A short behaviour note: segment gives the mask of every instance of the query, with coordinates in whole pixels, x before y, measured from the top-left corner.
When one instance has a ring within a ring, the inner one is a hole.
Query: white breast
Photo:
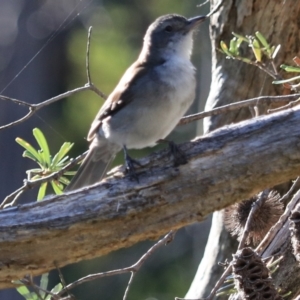
[[[194,67],[188,59],[180,58],[176,57],[155,68],[156,78],[153,82],[144,82],[145,86],[136,91],[136,98],[128,106],[123,108],[109,119],[103,121],[102,130],[102,134],[109,140],[114,143],[137,149],[155,145],[158,140],[166,138],[178,123],[180,119],[186,112],[194,100],[195,92],[195,88]]]

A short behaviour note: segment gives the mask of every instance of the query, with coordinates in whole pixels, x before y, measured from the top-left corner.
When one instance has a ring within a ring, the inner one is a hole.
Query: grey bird
[[[158,141],[168,136],[191,105],[194,99],[196,83],[195,78],[195,69],[190,60],[193,44],[193,32],[197,25],[205,20],[207,16],[199,16],[189,19],[179,15],[169,14],[158,18],[150,25],[145,35],[142,49],[138,58],[127,70],[113,91],[109,96],[97,114],[91,126],[87,139],[90,143],[89,151],[76,174],[65,190],[73,190],[99,182],[105,174],[108,165],[123,147],[128,170],[132,169],[134,160],[127,155],[127,149],[139,149],[156,145]]]

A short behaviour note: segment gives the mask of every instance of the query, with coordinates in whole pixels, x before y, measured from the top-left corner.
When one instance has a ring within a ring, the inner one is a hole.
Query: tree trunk
[[[243,35],[254,35],[256,31],[260,31],[272,45],[281,44],[281,49],[274,62],[278,66],[283,63],[292,65],[292,58],[299,53],[299,22],[300,2],[291,0],[283,1],[270,0],[264,1],[244,0],[240,1],[226,0],[220,10],[210,18],[210,29],[212,44],[212,80],[210,93],[206,106],[207,110],[244,99],[265,95],[276,95],[290,93],[279,86],[272,85],[273,79],[257,68],[236,60],[229,60],[217,50],[222,40],[228,44],[233,32]],[[237,243],[224,228],[220,211],[214,216],[208,244],[203,258],[193,282],[186,296],[189,299],[204,297],[208,295],[223,271],[223,267],[218,267],[217,263],[231,257],[234,252],[233,245]],[[205,119],[203,131],[207,132],[224,125],[250,118],[251,114],[249,108]],[[291,279],[289,284],[285,285],[286,289],[296,292],[299,288]],[[212,9],[218,4],[219,0],[211,0]],[[259,113],[264,113],[267,108],[259,105]],[[295,263],[291,258],[288,262]],[[278,285],[282,284],[279,279]],[[223,244],[215,243],[219,241]]]

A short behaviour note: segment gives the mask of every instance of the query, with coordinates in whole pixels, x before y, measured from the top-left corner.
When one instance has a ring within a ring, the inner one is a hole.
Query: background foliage
[[[136,59],[142,44],[142,38],[149,24],[160,15],[168,13],[177,13],[190,17],[207,12],[209,7],[197,8],[199,1],[175,0],[152,1],[138,0],[125,1],[115,0],[104,1],[98,0],[31,1],[19,0],[1,0],[0,8],[0,92],[5,95],[33,103],[36,103],[86,83],[85,59],[86,51],[87,30],[89,26],[93,26],[91,46],[91,73],[93,82],[106,94],[110,93],[127,67]],[[33,167],[32,163],[22,159],[22,149],[14,141],[18,135],[33,144],[32,129],[36,127],[42,128],[50,145],[51,152],[56,153],[60,145],[66,141],[75,143],[71,155],[76,155],[86,150],[88,146],[84,138],[95,115],[104,101],[90,92],[85,92],[73,96],[43,110],[30,120],[19,126],[0,132],[0,143],[1,165],[0,178],[2,185],[0,192],[2,199],[9,193],[22,185],[22,179],[26,177],[25,171]],[[207,235],[207,223],[182,229],[171,244],[155,253],[136,276],[129,294],[130,299],[174,299],[174,296],[183,296],[187,290],[201,258]],[[136,261],[150,246],[153,242],[146,242],[131,248],[118,251],[98,259],[66,267],[62,270],[66,281],[70,282],[88,274],[126,266]],[[195,41],[193,60],[198,70],[199,88],[193,111],[198,111],[204,105],[210,82],[210,43],[208,37],[208,23],[201,27]],[[121,299],[129,277],[125,275],[105,279],[85,284],[73,290],[77,299]],[[23,109],[0,101],[0,124],[5,124],[24,113]],[[185,141],[196,135],[196,125],[177,128],[172,136],[175,141]],[[0,299],[21,299],[17,292],[13,290],[0,292]],[[37,190],[25,195],[21,200],[25,202],[35,199]],[[143,156],[154,149],[147,149],[142,151],[134,151],[134,157]],[[53,271],[50,284],[54,286],[58,281],[57,272]],[[122,163],[122,158],[117,158],[116,163]],[[27,65],[38,52],[39,54]]]

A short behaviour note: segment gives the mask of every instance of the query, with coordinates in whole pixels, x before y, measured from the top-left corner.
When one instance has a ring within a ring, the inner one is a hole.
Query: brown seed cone
[[[298,204],[292,212],[290,218],[290,228],[289,226],[291,237],[291,241],[294,255],[297,261],[300,262],[300,204]]]
[[[235,285],[242,299],[261,300],[269,299],[272,300],[278,300],[282,299],[275,288],[272,278],[270,276],[268,269],[261,259],[252,248],[244,248],[238,251],[233,257],[232,266],[233,274],[235,282]]]
[[[280,197],[278,193],[274,191],[270,191],[267,198],[255,213],[250,223],[250,232],[246,240],[247,244],[253,243],[253,245],[257,245],[262,239],[272,226],[276,223],[283,212],[283,204],[278,201]],[[237,236],[237,239],[240,240],[249,214],[253,203],[258,199],[259,195],[258,195],[247,200],[242,201],[231,206],[225,210],[225,225],[228,231],[230,231],[233,236]]]

